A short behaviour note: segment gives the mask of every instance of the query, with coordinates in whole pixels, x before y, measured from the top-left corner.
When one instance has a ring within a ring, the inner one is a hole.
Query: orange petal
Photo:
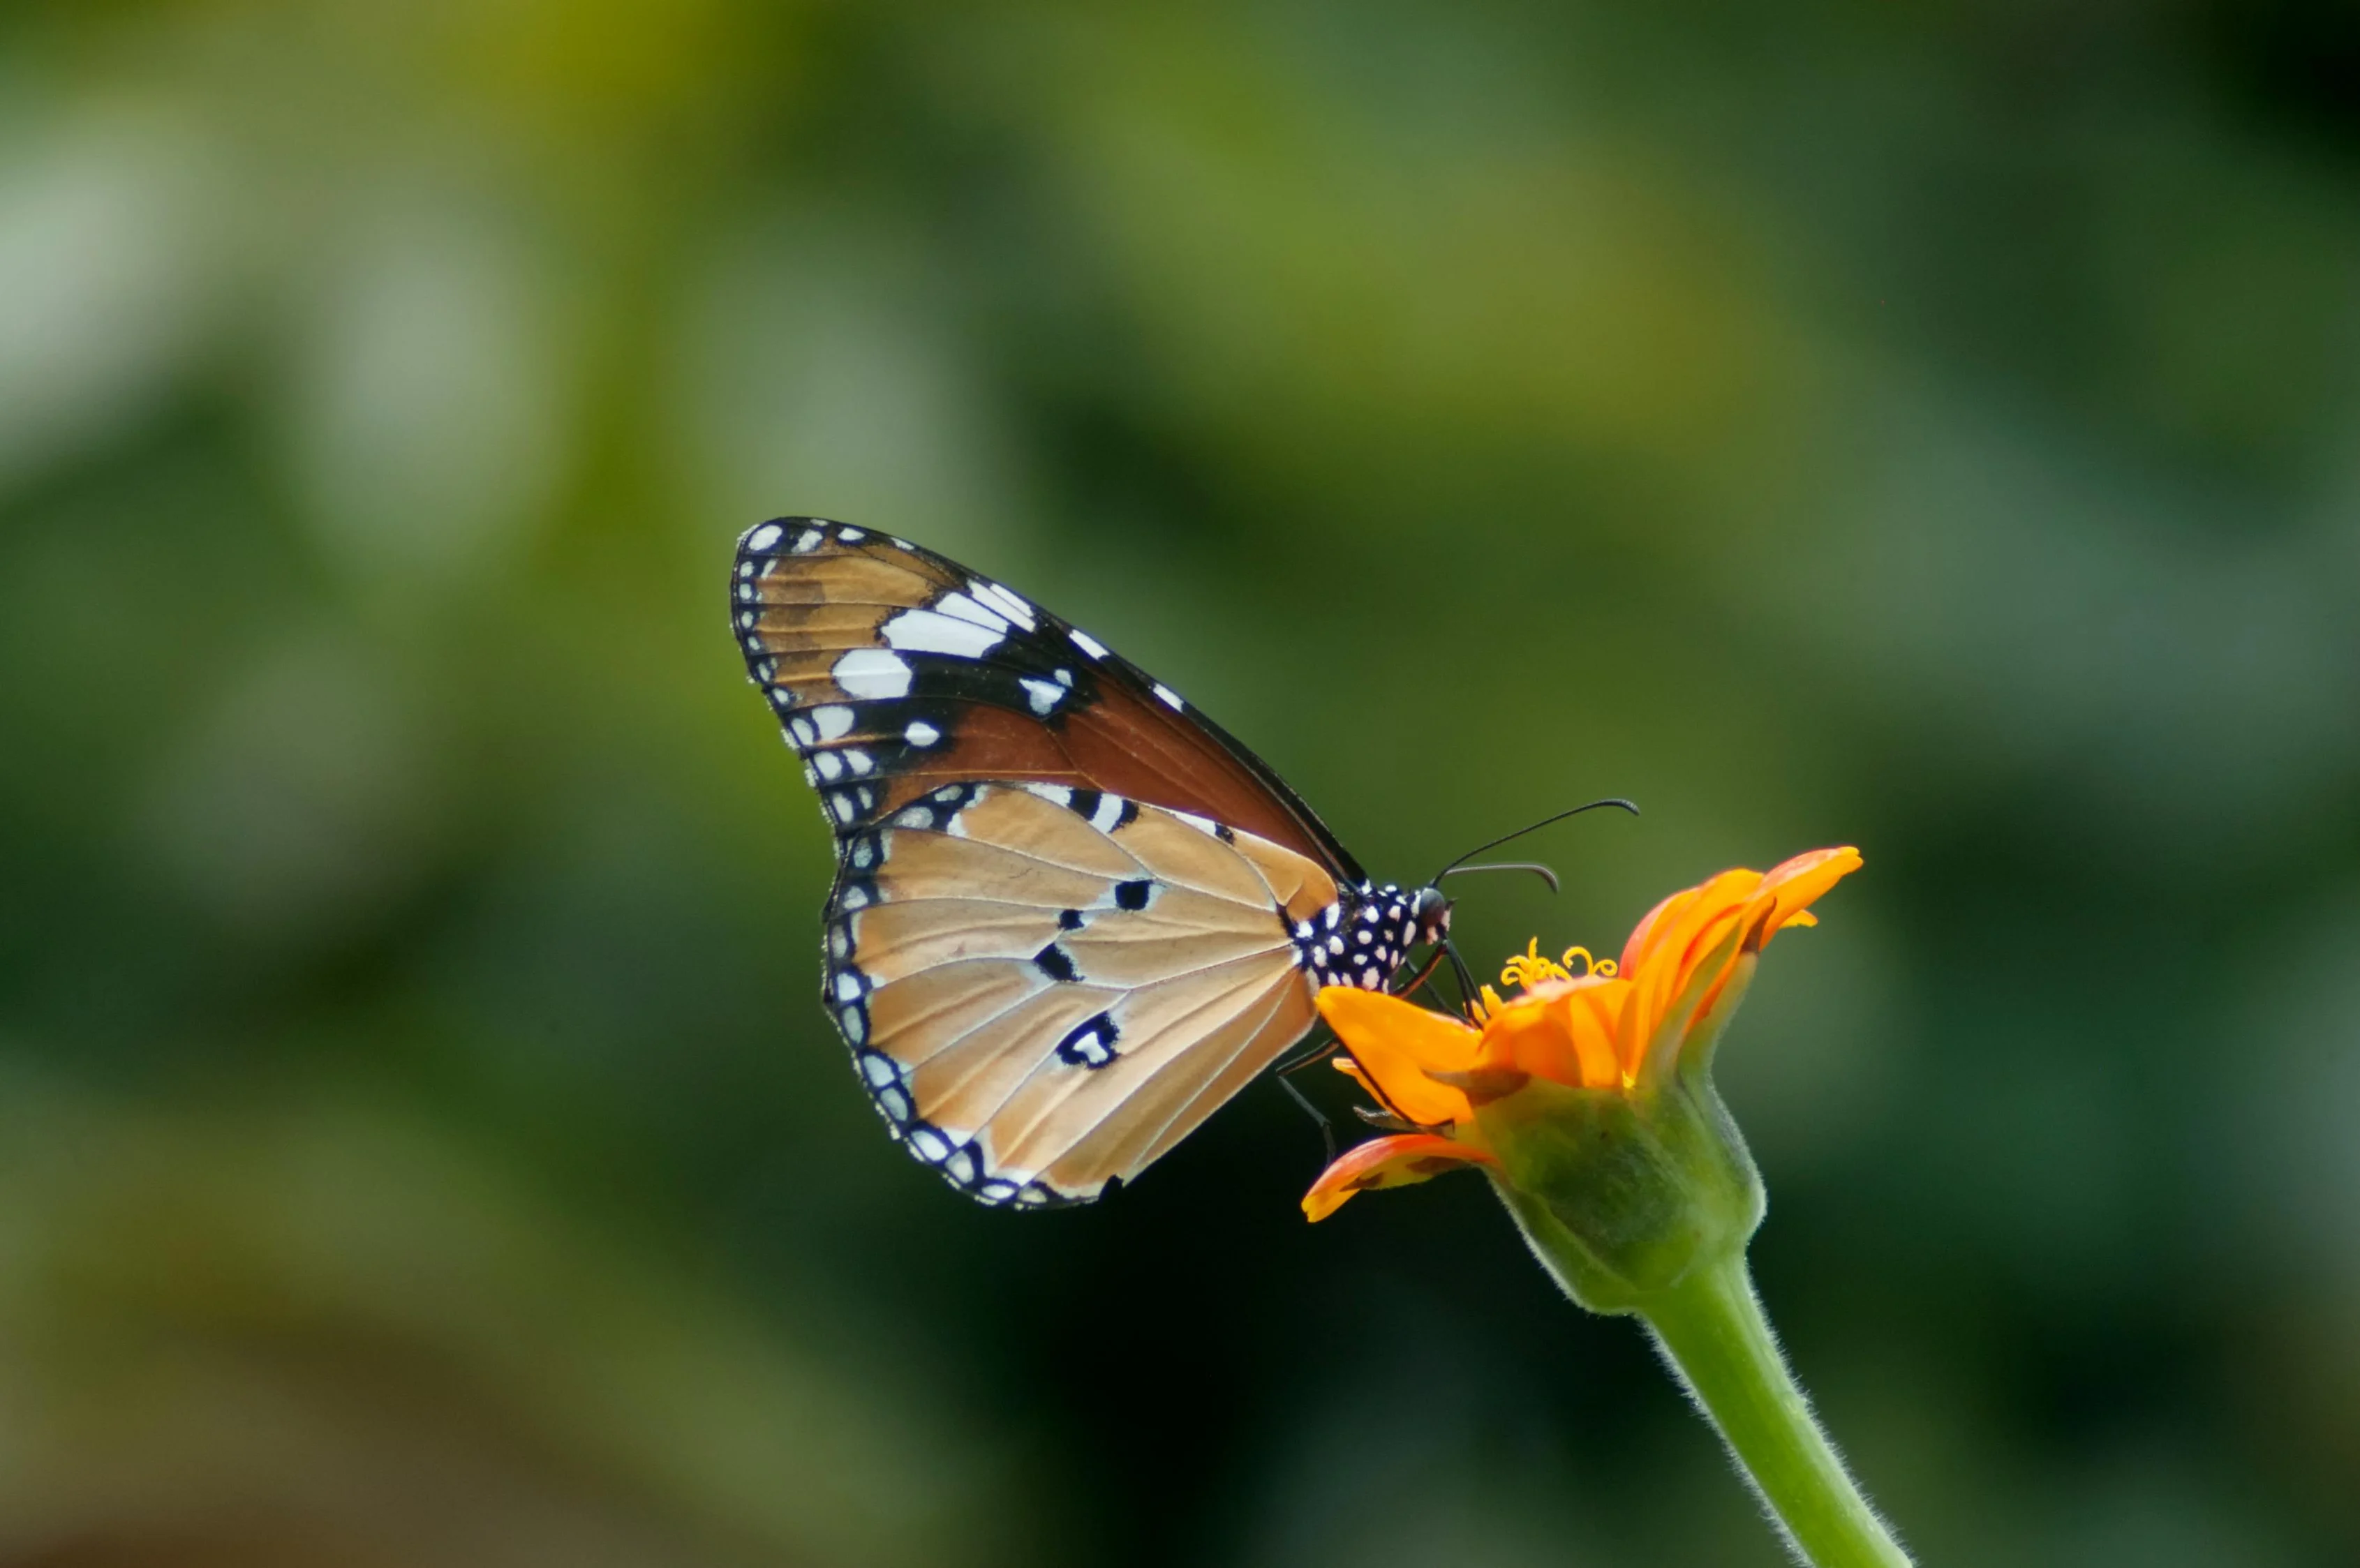
[[[1622,1071],[1615,1045],[1615,1023],[1630,986],[1619,978],[1587,976],[1543,983],[1495,1012],[1482,1030],[1481,1057],[1486,1067],[1510,1067],[1569,1086],[1604,1087],[1620,1085]]]
[[[1622,950],[1618,967],[1622,975],[1628,977],[1652,946],[1656,931],[1676,904],[1693,898],[1696,889],[1688,888],[1666,896],[1649,910],[1634,927]]]
[[[1360,1067],[1382,1092],[1381,1097],[1405,1118],[1424,1126],[1444,1125],[1472,1119],[1472,1109],[1463,1093],[1430,1080],[1427,1071],[1464,1072],[1477,1066],[1478,1030],[1459,1019],[1418,1007],[1385,993],[1333,985],[1322,988],[1317,998],[1321,1013]]]
[[[1726,873],[1693,891],[1693,896],[1659,920],[1639,965],[1623,971],[1634,988],[1619,1018],[1617,1052],[1628,1070],[1636,1071],[1675,1003],[1689,987],[1696,967],[1719,947],[1759,879],[1757,874],[1744,871]]]
[[[1767,897],[1771,901],[1762,942],[1779,931],[1792,925],[1815,924],[1817,919],[1808,913],[1808,907],[1846,876],[1860,868],[1863,860],[1855,847],[1841,846],[1806,853],[1785,862],[1765,876],[1757,898]]]
[[[1330,1065],[1336,1070],[1351,1078],[1375,1102],[1382,1104],[1386,1098],[1376,1083],[1348,1052],[1340,1051],[1330,1058]]]
[[[1301,1202],[1306,1218],[1315,1223],[1328,1216],[1355,1192],[1419,1183],[1463,1164],[1496,1163],[1490,1154],[1449,1138],[1426,1133],[1380,1138],[1357,1145],[1328,1165]]]
[[[1743,905],[1759,891],[1763,879],[1759,874],[1741,868],[1720,873],[1704,883],[1667,897],[1643,919],[1625,945],[1620,967],[1625,977],[1646,964],[1688,950],[1699,926],[1710,922],[1716,915]]]

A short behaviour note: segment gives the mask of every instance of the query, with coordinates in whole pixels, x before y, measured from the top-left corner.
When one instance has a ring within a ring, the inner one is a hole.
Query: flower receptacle
[[[1637,1092],[1575,1088],[1538,1079],[1477,1109],[1477,1123],[1498,1164],[1489,1169],[1494,1186],[1537,1255],[1581,1305],[1602,1313],[1632,1312],[1695,1273],[1740,1255],[1765,1213],[1764,1185],[1741,1134],[1706,1075],[1682,1075]]]

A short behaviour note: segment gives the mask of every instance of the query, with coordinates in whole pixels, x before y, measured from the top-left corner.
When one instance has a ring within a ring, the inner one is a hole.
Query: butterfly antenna
[[[1455,858],[1431,879],[1436,883],[1457,871],[1474,856],[1558,822],[1590,811],[1606,807],[1619,808],[1635,816],[1641,813],[1633,802],[1622,798],[1606,798],[1560,811],[1476,846]]]
[[[1479,988],[1471,974],[1453,942],[1446,939],[1442,944],[1462,993],[1461,1012],[1465,1011],[1479,993]]]
[[[1536,862],[1489,863],[1471,865],[1455,865],[1437,874],[1436,881],[1449,876],[1488,872],[1527,872],[1536,875],[1547,883],[1553,894],[1561,891],[1558,877],[1549,866]]]

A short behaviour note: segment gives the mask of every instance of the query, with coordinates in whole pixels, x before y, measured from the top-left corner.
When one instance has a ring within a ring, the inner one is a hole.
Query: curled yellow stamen
[[[1511,956],[1503,966],[1500,975],[1501,985],[1527,990],[1544,982],[1573,979],[1571,965],[1579,958],[1584,976],[1611,979],[1620,972],[1616,961],[1595,959],[1587,948],[1579,945],[1567,949],[1560,960],[1552,960],[1539,954],[1536,937],[1528,941],[1526,953]],[[1480,999],[1470,1003],[1467,1011],[1470,1021],[1480,1026],[1489,1021],[1502,1005],[1501,996],[1490,985],[1480,986]]]
[[[1530,941],[1525,953],[1510,957],[1501,974],[1502,983],[1527,989],[1545,981],[1572,979],[1571,966],[1577,958],[1580,961],[1584,975],[1610,979],[1619,972],[1616,961],[1596,959],[1586,948],[1579,945],[1567,949],[1560,960],[1553,961],[1538,954],[1536,938]]]
[[[1501,983],[1528,989],[1543,981],[1571,978],[1568,971],[1558,964],[1539,954],[1537,949],[1537,938],[1530,940],[1526,953],[1511,956],[1501,972]]]

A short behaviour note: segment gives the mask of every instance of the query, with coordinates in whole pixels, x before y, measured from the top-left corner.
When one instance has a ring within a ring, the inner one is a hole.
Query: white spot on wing
[[[1200,832],[1209,836],[1214,835],[1217,831],[1217,824],[1209,819],[1199,815],[1180,811],[1173,811],[1173,815]]]
[[[911,746],[920,747],[931,746],[940,738],[941,733],[937,727],[924,720],[913,720],[905,727],[904,739]]]
[[[966,659],[979,659],[1004,639],[1004,630],[996,630],[925,610],[909,610],[891,617],[879,629],[892,648]]]
[[[912,674],[908,665],[892,651],[883,648],[863,648],[848,650],[834,664],[831,673],[837,685],[852,696],[867,700],[894,700],[908,696]]]
[[[1111,833],[1120,819],[1124,803],[1120,796],[1104,795],[1090,818],[1092,825],[1103,833]]]
[[[1028,782],[1024,787],[1028,791],[1062,807],[1070,807],[1073,797],[1073,790],[1067,787]]]
[[[1036,629],[1037,624],[1033,608],[1028,602],[1000,584],[981,579],[971,579],[969,583],[978,595],[992,603],[1011,619],[1022,625],[1028,630]]]
[[[798,537],[792,548],[794,554],[812,553],[825,539],[825,531],[817,528],[808,528]]]
[[[869,753],[861,748],[853,747],[845,749],[842,754],[846,763],[856,776],[863,776],[872,771],[873,762]]]
[[[1175,711],[1185,710],[1185,702],[1178,693],[1162,683],[1158,682],[1153,684],[1153,691],[1162,701]]]
[[[1078,628],[1071,628],[1068,633],[1070,640],[1093,659],[1102,660],[1109,657],[1109,649]]]
[[[844,527],[839,529],[837,536],[841,543],[850,544],[857,543],[866,539],[865,530],[852,527]]]
[[[775,524],[764,524],[753,531],[747,539],[745,548],[753,551],[768,551],[775,546],[783,531]]]
[[[816,737],[813,725],[806,718],[799,716],[789,721],[788,728],[792,741],[799,749],[807,749],[815,744]]]
[[[1065,692],[1065,688],[1053,681],[1029,677],[1022,677],[1019,682],[1027,693],[1029,704],[1036,714],[1045,715],[1054,710]]]
[[[848,733],[854,725],[856,715],[850,707],[839,703],[814,708],[810,716],[820,738],[825,740],[834,740]]]
[[[832,781],[841,777],[843,770],[843,763],[834,752],[820,752],[814,759],[814,764],[822,778]]]
[[[932,610],[986,628],[1003,637],[1010,629],[1010,619],[964,593],[954,592],[944,595],[930,606]]]

